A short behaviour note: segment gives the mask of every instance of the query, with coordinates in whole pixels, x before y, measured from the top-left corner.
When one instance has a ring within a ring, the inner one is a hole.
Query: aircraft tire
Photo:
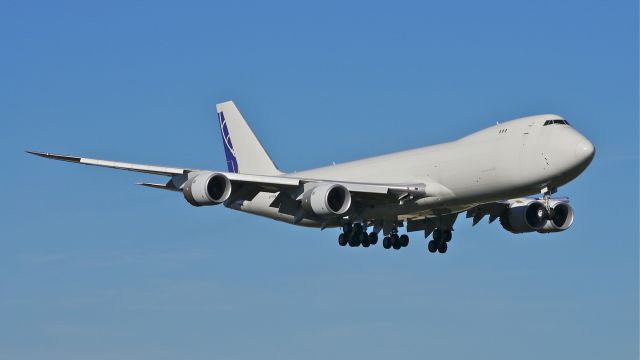
[[[352,234],[349,239],[348,242],[349,246],[352,247],[356,247],[360,245],[358,237],[356,234]]]
[[[378,240],[378,234],[374,232],[370,232],[372,233],[369,233],[368,238],[370,244],[373,245],[377,244]]]
[[[390,239],[390,243],[392,247],[396,250],[400,249],[401,247],[400,241],[399,240],[399,236],[396,234],[391,234]]]
[[[399,236],[397,234],[393,234],[390,236],[392,248],[393,247],[396,250],[400,249],[402,244],[401,244]]]
[[[363,232],[361,236],[361,243],[363,247],[369,247],[371,244],[369,240],[369,237],[367,233],[365,232]]]
[[[347,245],[348,242],[346,236],[345,237],[344,233],[341,233],[338,238],[338,242],[340,246],[344,246]]]
[[[409,240],[409,239],[408,235],[404,234],[402,235],[401,235],[399,239],[402,248],[408,246]]]
[[[442,241],[438,244],[438,252],[443,254],[447,252],[447,250],[448,246],[446,242]]]
[[[434,253],[436,252],[438,248],[437,243],[435,240],[432,240],[428,242],[428,250],[430,253]]]

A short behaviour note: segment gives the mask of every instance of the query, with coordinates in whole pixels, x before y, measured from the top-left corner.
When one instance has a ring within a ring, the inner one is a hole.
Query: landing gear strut
[[[433,240],[428,242],[428,251],[432,253],[438,252],[441,253],[446,253],[448,247],[448,243],[452,238],[452,230],[445,230],[438,228],[436,228],[433,233]]]
[[[543,198],[544,203],[547,213],[548,216],[551,217],[553,216],[551,206],[550,208],[550,203],[551,195],[557,191],[557,189],[555,188],[544,187],[541,191]]]

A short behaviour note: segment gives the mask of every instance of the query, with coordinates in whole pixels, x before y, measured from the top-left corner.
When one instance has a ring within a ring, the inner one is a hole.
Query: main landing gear
[[[452,238],[452,234],[451,230],[445,230],[438,228],[436,228],[433,233],[433,240],[428,242],[428,251],[432,253],[438,252],[441,253],[446,253],[448,247],[448,243]]]
[[[378,233],[374,231],[367,233],[366,228],[362,224],[358,223],[353,224],[349,223],[343,225],[343,233],[340,234],[338,238],[338,242],[340,246],[346,246],[347,244],[351,247],[355,247],[359,246],[368,247],[377,244],[378,240]]]
[[[389,249],[393,247],[395,250],[399,250],[399,249],[408,245],[409,239],[408,235],[404,234],[399,236],[398,233],[397,226],[394,226],[391,231],[391,235],[384,237],[383,242],[383,246],[385,249]]]
[[[374,226],[373,230],[368,233],[365,226],[360,223],[348,223],[343,225],[343,233],[340,234],[338,238],[338,242],[340,246],[346,246],[355,247],[359,246],[366,247],[377,244],[378,240],[378,233],[381,228]],[[384,237],[383,242],[383,246],[386,250],[392,248],[396,250],[405,247],[409,244],[409,238],[407,234],[398,235],[398,231],[397,226],[393,226],[389,235]]]
[[[373,230],[368,233],[366,226],[360,223],[348,223],[343,225],[343,232],[339,235],[338,240],[339,245],[342,246],[359,247],[357,246],[368,247],[377,244],[378,238],[379,227],[375,226]],[[389,236],[385,236],[383,240],[383,248],[388,249],[393,248],[397,250],[408,245],[409,241],[409,237],[405,234],[399,236],[397,226],[394,226],[391,230]]]
[[[338,238],[338,242],[340,246],[359,247],[357,246],[368,247],[377,243],[378,239],[378,232],[380,228],[375,226],[371,232],[367,232],[367,227],[360,223],[348,223],[343,225],[343,231]],[[452,231],[450,226],[436,228],[433,232],[433,239],[428,242],[428,251],[431,253],[446,253],[448,249],[448,244],[452,238]],[[383,238],[382,244],[385,249],[393,249],[398,250],[409,245],[409,238],[407,234],[398,235],[398,226],[393,226],[390,231],[389,235]]]

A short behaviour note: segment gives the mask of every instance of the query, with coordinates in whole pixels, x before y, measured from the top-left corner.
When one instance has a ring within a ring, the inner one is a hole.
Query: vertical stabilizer
[[[232,101],[216,104],[218,118],[229,172],[238,173],[262,175],[280,175],[281,173],[277,168],[235,105]]]

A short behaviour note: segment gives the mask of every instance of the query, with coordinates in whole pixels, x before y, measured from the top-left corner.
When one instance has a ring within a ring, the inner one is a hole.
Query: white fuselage
[[[543,188],[555,188],[565,184],[579,175],[587,166],[593,157],[593,145],[571,126],[556,124],[544,126],[545,121],[563,118],[556,115],[537,115],[518,119],[493,126],[451,142],[304,171],[289,175],[303,178],[347,182],[392,183],[425,183],[428,197],[405,201],[399,204],[369,207],[359,215],[365,217],[391,219],[404,219],[418,217],[428,217],[460,212],[479,204],[540,193]],[[269,206],[277,194],[267,192],[258,194],[253,200],[229,205],[231,208],[291,223],[295,222],[293,216],[281,213],[277,209]],[[311,226],[322,226],[319,222],[306,219],[298,225]]]

